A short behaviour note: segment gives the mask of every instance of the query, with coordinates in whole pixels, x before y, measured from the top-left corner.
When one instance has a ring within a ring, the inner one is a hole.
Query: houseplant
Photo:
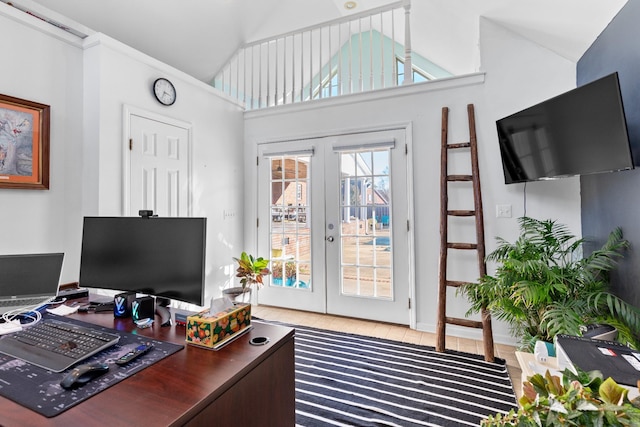
[[[602,248],[585,257],[579,256],[584,242],[570,233],[567,227],[551,220],[540,220],[524,217],[519,219],[521,234],[513,244],[497,237],[498,246],[486,259],[498,263],[495,275],[486,275],[477,282],[465,285],[459,289],[472,304],[468,314],[480,311],[485,305],[494,317],[509,324],[515,337],[519,339],[522,348],[531,351],[537,340],[551,342],[557,333],[581,335],[581,326],[594,323],[606,323],[618,328],[620,341],[638,348],[637,336],[640,329],[640,312],[608,291],[608,272],[614,268],[624,249],[629,246],[620,229],[614,230]]]
[[[243,289],[245,292],[247,287],[251,287],[254,285],[262,286],[263,282],[263,277],[270,274],[270,271],[268,267],[269,260],[261,257],[255,258],[255,257],[244,252],[242,252],[240,258],[234,258],[238,266],[236,270],[236,277],[241,278],[240,282]]]
[[[269,260],[261,257],[257,258],[245,252],[242,252],[240,258],[233,258],[237,264],[236,277],[239,277],[241,286],[229,288],[224,290],[223,293],[234,298],[240,295],[246,295],[251,289],[255,285],[259,287],[263,285],[263,277],[271,273],[268,267]]]
[[[617,384],[611,377],[604,381],[599,371],[585,372],[577,369],[575,373],[568,369],[562,373],[562,378],[551,375],[548,370],[545,375],[536,374],[523,384],[523,396],[519,399],[520,406],[518,410],[513,410],[505,415],[499,414],[491,416],[481,421],[481,426],[486,427],[517,426],[522,427],[557,426],[640,426],[640,406],[636,398],[632,403],[627,396],[628,390]]]

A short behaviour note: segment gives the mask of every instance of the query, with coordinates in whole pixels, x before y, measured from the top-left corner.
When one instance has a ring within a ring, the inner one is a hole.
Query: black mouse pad
[[[72,368],[62,373],[56,373],[0,353],[0,395],[21,405],[37,412],[46,417],[52,417],[60,413],[140,371],[166,357],[182,349],[183,345],[154,340],[146,337],[102,327],[73,319],[64,318],[65,322],[76,323],[119,335],[121,336],[119,343],[85,360],[81,364],[96,362],[108,363],[110,370],[81,387],[73,390],[66,390],[60,386],[60,382]],[[142,356],[122,366],[116,365],[116,360],[143,342],[153,342],[154,348]],[[47,314],[43,314],[43,317],[60,318]]]

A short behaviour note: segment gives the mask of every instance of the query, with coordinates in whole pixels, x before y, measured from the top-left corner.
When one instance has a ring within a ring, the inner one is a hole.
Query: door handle
[[[334,241],[334,237],[333,236],[329,236],[325,239],[329,242],[333,242]]]

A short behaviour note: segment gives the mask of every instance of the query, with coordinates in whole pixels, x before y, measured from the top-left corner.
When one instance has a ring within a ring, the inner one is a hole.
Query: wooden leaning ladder
[[[441,163],[441,177],[440,181],[441,193],[440,224],[440,248],[437,335],[436,351],[441,352],[445,351],[446,331],[446,324],[482,329],[483,333],[484,357],[487,362],[494,362],[494,348],[490,313],[484,308],[481,313],[481,322],[463,318],[446,317],[447,289],[450,287],[457,288],[468,282],[447,280],[447,258],[449,249],[462,250],[477,250],[479,277],[486,275],[484,229],[483,214],[478,163],[478,158],[474,108],[473,103],[467,106],[470,142],[448,144],[448,116],[449,110],[446,106],[442,108]],[[448,224],[450,216],[457,217],[475,217],[476,243],[453,243],[448,241]],[[448,191],[450,182],[471,182],[473,187],[474,210],[448,210]],[[448,150],[469,149],[471,160],[471,175],[448,175]]]

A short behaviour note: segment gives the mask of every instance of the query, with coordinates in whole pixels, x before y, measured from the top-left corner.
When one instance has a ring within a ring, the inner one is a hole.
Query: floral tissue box
[[[250,326],[251,320],[251,304],[238,304],[223,311],[210,315],[208,310],[187,317],[186,330],[186,342],[190,344],[196,345],[208,348],[217,348],[236,334]]]

